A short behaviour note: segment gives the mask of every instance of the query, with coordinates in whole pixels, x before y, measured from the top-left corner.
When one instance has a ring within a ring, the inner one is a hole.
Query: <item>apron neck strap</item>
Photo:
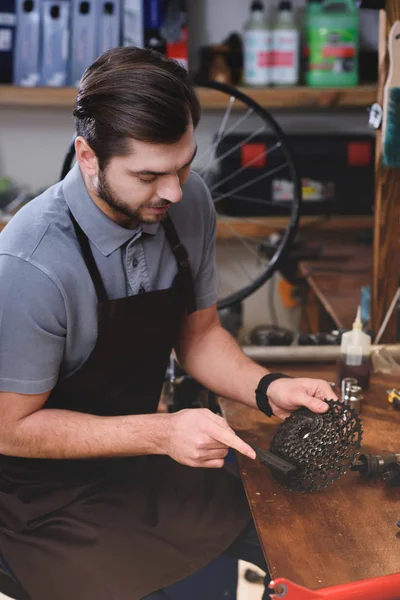
[[[185,248],[181,242],[171,218],[167,215],[165,219],[162,222],[165,232],[167,240],[169,243],[178,265],[178,273],[181,277],[184,288],[186,303],[186,309],[188,315],[196,310],[196,300],[194,290],[192,274],[189,257]]]
[[[82,254],[95,288],[99,303],[107,301],[108,299],[107,293],[102,279],[91,249],[89,241],[87,237],[71,212],[69,212],[70,218],[74,227],[75,232],[82,251]]]
[[[192,275],[189,258],[186,250],[179,238],[172,220],[168,215],[162,223],[163,224],[166,236],[178,265],[178,275],[180,275],[184,289],[185,300],[187,315],[196,310],[196,303],[194,291]],[[87,267],[95,288],[99,303],[107,301],[108,299],[107,293],[97,265],[94,259],[88,238],[70,211],[69,215],[82,251],[83,258]]]

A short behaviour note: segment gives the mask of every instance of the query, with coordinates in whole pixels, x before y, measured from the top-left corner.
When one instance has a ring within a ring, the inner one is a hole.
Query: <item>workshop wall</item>
[[[52,110],[46,109],[4,109],[0,110],[0,176],[6,175],[14,179],[18,184],[25,185],[36,192],[56,182],[59,176],[62,161],[73,132],[73,122],[71,112],[65,109]],[[231,31],[241,31],[247,14],[249,3],[243,0],[188,0],[189,22],[199,24],[190,31],[190,57],[191,67],[195,69],[198,65],[198,49],[200,45],[208,43],[220,43]],[[362,110],[337,113],[327,112],[300,115],[293,112],[274,111],[274,115],[285,132],[336,131],[364,133],[368,132],[367,111]],[[269,322],[270,318],[267,299],[268,283],[247,301],[245,307],[245,333],[256,324]],[[210,147],[211,139],[220,123],[220,114],[208,111],[203,114],[203,118],[197,134],[200,156],[205,148]],[[363,11],[362,18],[366,21],[363,31],[372,46],[377,45],[377,28],[375,11]],[[283,311],[277,299],[276,305],[280,325],[297,326],[298,311]],[[301,12],[306,0],[296,0],[296,9]],[[234,252],[241,253],[240,244],[236,244]]]

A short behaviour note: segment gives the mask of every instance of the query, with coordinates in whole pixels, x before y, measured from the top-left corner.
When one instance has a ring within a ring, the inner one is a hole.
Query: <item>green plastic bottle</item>
[[[309,2],[306,14],[306,42],[308,53],[306,80],[307,85],[314,87],[342,87],[357,86],[359,78],[358,71],[359,36],[359,13],[354,0],[324,0]]]

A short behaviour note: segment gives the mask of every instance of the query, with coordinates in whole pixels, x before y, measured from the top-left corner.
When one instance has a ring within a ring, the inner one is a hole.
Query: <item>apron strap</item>
[[[188,255],[186,250],[179,238],[172,220],[167,216],[162,223],[169,243],[178,265],[178,274],[181,278],[183,284],[187,314],[193,313],[196,309],[196,303],[194,291],[192,274]],[[71,212],[69,212],[70,218],[82,251],[82,254],[95,288],[99,303],[107,301],[108,299],[107,293],[97,265],[94,259],[88,238],[80,226]]]
[[[185,248],[181,242],[171,218],[167,215],[165,219],[161,222],[165,231],[166,237],[170,245],[178,265],[178,273],[181,277],[183,282],[187,314],[189,314],[196,311],[196,300],[194,291],[193,280],[189,257]]]
[[[82,254],[95,288],[99,303],[107,301],[108,299],[107,293],[102,279],[91,249],[89,241],[87,237],[71,212],[69,211],[70,218],[74,227],[75,232],[82,251]]]

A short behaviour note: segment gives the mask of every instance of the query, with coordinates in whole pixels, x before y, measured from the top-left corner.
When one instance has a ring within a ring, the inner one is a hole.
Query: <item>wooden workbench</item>
[[[274,480],[269,469],[248,458],[237,455],[242,478],[272,578],[284,577],[311,590],[400,572],[400,534],[396,524],[400,517],[400,487],[393,487],[379,478],[368,482],[358,473],[350,471],[328,487],[312,494],[303,494],[285,489]],[[400,382],[374,376],[370,391],[367,393],[361,416],[364,428],[362,451],[378,454],[400,451],[400,413],[387,403],[385,391]],[[280,421],[276,418],[269,419],[258,411],[228,400],[221,400],[223,413],[229,424],[243,439],[268,449],[270,441]],[[291,366],[284,370],[291,375],[320,377],[334,382],[334,365]],[[270,365],[271,370],[283,370],[281,365],[275,369]]]

